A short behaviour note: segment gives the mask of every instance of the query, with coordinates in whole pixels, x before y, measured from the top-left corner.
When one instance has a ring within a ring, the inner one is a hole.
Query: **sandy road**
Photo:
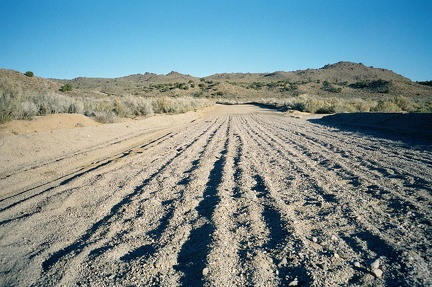
[[[251,106],[236,106],[215,108],[205,116],[186,124],[163,128],[132,141],[125,138],[122,152],[115,153],[106,147],[89,150],[85,157],[99,157],[90,164],[75,169],[77,154],[65,155],[60,162],[52,161],[39,168],[57,172],[36,180],[33,169],[10,171],[0,179],[1,192],[0,207],[0,285],[11,286],[266,286],[426,286],[432,285],[432,149],[428,146],[410,146],[398,141],[345,131]],[[371,270],[370,264],[377,259],[381,260],[378,268],[383,275]],[[75,163],[68,168],[65,162]]]

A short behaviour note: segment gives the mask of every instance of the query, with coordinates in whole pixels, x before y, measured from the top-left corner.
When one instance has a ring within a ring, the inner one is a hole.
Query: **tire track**
[[[29,286],[349,286],[427,286],[431,284],[431,214],[431,151],[408,147],[397,142],[349,133],[269,112],[244,113],[241,106],[215,113],[180,130],[175,130],[175,125],[166,133],[81,169],[53,180],[43,179],[37,187],[22,188],[21,193],[0,200],[0,265],[5,285]],[[368,265],[378,258],[383,277],[374,276]]]
[[[167,161],[149,176],[139,185],[134,188],[132,193],[130,193],[125,196],[111,208],[108,214],[98,221],[78,239],[72,244],[54,253],[47,259],[43,262],[42,266],[45,271],[45,277],[52,281],[56,276],[59,281],[61,276],[57,266],[55,275],[49,272],[53,265],[56,264],[64,258],[69,262],[72,258],[67,258],[70,254],[75,257],[90,246],[96,244],[100,240],[105,241],[104,237],[108,234],[110,226],[119,221],[122,221],[123,214],[126,206],[130,206],[134,200],[146,191],[145,187],[157,179],[162,177],[165,170],[170,169],[173,162],[179,159],[183,154],[187,150],[196,142],[196,139],[204,135],[209,130],[204,130],[197,138],[193,138],[191,142],[185,145],[184,148],[178,148],[173,157],[168,159]],[[99,251],[93,251],[92,256],[97,255]],[[140,217],[140,213],[135,217]]]
[[[369,235],[362,237],[371,238],[375,238],[373,234],[377,232],[382,235],[379,236],[386,238],[386,242],[390,237],[394,238],[398,238],[397,233],[393,236],[389,234],[385,235],[372,227],[372,230],[369,229],[374,225],[369,223],[363,219],[359,221],[357,215],[359,210],[352,209],[352,205],[350,202],[342,201],[341,204],[345,204],[347,207],[343,210],[345,214],[352,214],[352,220],[351,224],[354,222],[360,223],[359,227],[364,233]],[[394,249],[394,246],[397,246],[394,241],[390,240],[390,243],[385,243],[381,240],[383,246],[388,246],[385,248],[381,248],[382,254],[386,254],[392,261],[404,262],[400,251],[398,251],[399,248]],[[393,284],[401,284],[402,281],[401,276],[398,270],[393,272],[393,277],[387,279]],[[308,166],[312,166],[317,167],[307,162],[308,157],[311,153],[306,153],[306,160],[304,164],[297,162],[294,164],[298,167],[303,165]],[[273,147],[278,140],[272,138],[267,141],[268,145],[277,150],[280,149],[277,147]],[[325,174],[329,172],[328,170],[319,171],[309,170],[309,172],[315,176],[321,174]],[[271,135],[265,134],[264,130],[260,130],[254,134],[259,135],[264,134],[266,138],[271,138]],[[325,179],[320,179],[321,183],[318,182],[318,186],[322,186],[327,189],[328,184],[322,184],[322,182],[325,182]],[[374,220],[375,224],[382,225],[382,221],[378,216],[378,220]],[[385,214],[379,209],[374,209],[374,213],[375,212],[381,213],[384,217]],[[302,154],[291,154],[292,157],[302,157]],[[351,202],[355,202],[354,195],[350,194]],[[401,266],[402,271],[407,268],[402,263]],[[387,233],[388,231],[384,226],[381,230]],[[293,144],[294,147],[298,147],[298,145]],[[369,214],[364,217],[367,218],[370,216]],[[355,189],[354,185],[351,189]],[[281,142],[281,147],[284,146]],[[340,189],[344,188],[341,185]],[[256,126],[259,128],[262,126]],[[287,160],[291,160],[288,157]],[[341,217],[340,221],[343,219]],[[309,221],[311,219],[306,219]],[[364,231],[369,230],[371,231]]]

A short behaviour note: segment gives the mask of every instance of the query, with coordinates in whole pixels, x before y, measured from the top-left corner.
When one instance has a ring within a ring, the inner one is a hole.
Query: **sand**
[[[0,158],[0,286],[269,286],[428,286],[432,284],[431,267],[432,148],[427,139],[410,134],[409,138],[384,127],[372,131],[364,126],[353,129],[355,120],[349,126],[305,115],[292,115],[248,105],[218,106],[181,115],[162,116],[104,125],[87,122],[65,124],[62,115],[43,119],[50,128],[31,127],[32,123],[21,129],[25,123],[12,123],[1,128]]]

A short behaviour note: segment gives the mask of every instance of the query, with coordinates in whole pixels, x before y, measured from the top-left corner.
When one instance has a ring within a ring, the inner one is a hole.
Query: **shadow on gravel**
[[[184,276],[181,279],[181,286],[203,286],[205,282],[203,275],[203,270],[206,266],[206,258],[210,251],[210,246],[212,239],[212,235],[215,230],[215,226],[212,222],[212,215],[217,205],[220,201],[217,190],[222,181],[222,173],[225,163],[228,143],[228,139],[226,140],[224,149],[221,153],[221,157],[216,161],[209,175],[207,184],[202,199],[196,209],[198,212],[199,218],[205,218],[207,221],[202,226],[191,231],[187,241],[183,245],[178,256],[178,265],[174,268],[177,270],[183,272]]]
[[[278,248],[282,248],[287,241],[295,241],[295,239],[291,237],[287,229],[283,227],[288,226],[288,225],[283,219],[278,211],[268,202],[264,202],[263,205],[264,209],[262,215],[264,218],[266,225],[270,232],[269,239],[263,247],[263,248],[276,251]],[[297,277],[301,285],[308,286],[311,284],[306,268],[302,266],[282,266],[274,259],[275,266],[278,266],[279,275],[281,286],[288,286],[293,277]],[[257,184],[252,188],[257,194],[257,198],[265,198],[269,200],[272,200],[264,181],[260,175],[257,174],[253,177]]]
[[[408,114],[400,113],[344,113],[325,116],[320,119],[308,119],[313,123],[337,128],[344,131],[359,133],[374,137],[392,140],[396,141],[400,141],[410,146],[415,145],[432,145],[432,113],[412,113]]]
[[[407,267],[404,263],[404,260],[401,259],[400,252],[396,250],[386,242],[378,236],[371,233],[367,231],[362,231],[357,233],[350,236],[345,236],[341,237],[353,250],[360,254],[365,254],[364,245],[360,243],[361,241],[366,243],[368,249],[372,251],[378,255],[376,256],[385,256],[387,261],[393,263],[398,263],[401,267],[399,272],[392,270],[387,270],[385,277],[384,275],[385,286],[406,286],[407,283],[404,279],[400,272],[406,273],[407,271]],[[358,284],[358,282],[354,281],[360,279],[355,276],[350,280],[350,284]],[[364,258],[373,262],[374,258]],[[372,263],[366,261],[366,265]]]

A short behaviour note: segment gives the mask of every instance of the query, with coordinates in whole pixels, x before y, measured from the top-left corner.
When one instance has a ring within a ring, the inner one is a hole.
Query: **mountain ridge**
[[[14,82],[22,86],[23,90],[58,92],[61,86],[67,83],[71,84],[74,88],[70,94],[75,96],[130,95],[154,97],[159,95],[174,96],[190,96],[235,98],[282,97],[297,96],[303,94],[310,94],[325,97],[331,96],[344,97],[374,97],[402,95],[412,97],[424,96],[432,98],[432,87],[422,85],[390,70],[382,68],[367,67],[361,63],[356,63],[345,61],[341,61],[315,69],[308,69],[292,71],[277,71],[268,73],[219,73],[201,78],[173,71],[164,75],[148,72],[113,78],[103,78],[77,77],[73,79],[47,79],[35,76],[30,78],[19,72],[0,68],[0,77],[9,78]]]

